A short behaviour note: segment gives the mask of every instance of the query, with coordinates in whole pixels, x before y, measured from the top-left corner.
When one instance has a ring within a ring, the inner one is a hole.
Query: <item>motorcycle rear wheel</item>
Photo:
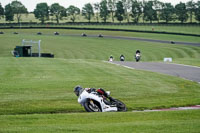
[[[85,110],[88,112],[102,112],[100,107],[98,103],[96,101],[89,99],[87,99],[83,106],[84,106]]]

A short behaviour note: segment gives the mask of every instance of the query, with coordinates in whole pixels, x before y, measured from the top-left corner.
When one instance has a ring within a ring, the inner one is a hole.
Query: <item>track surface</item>
[[[164,43],[174,45],[186,45],[195,46],[199,46],[200,48],[200,43],[186,42],[169,41],[163,40],[157,40],[153,39],[139,38],[134,37],[118,36],[114,36],[104,35],[101,37],[106,38],[116,39],[127,40],[133,40],[140,41],[151,42],[160,43]],[[64,36],[80,36],[82,35],[74,34],[61,34]],[[85,37],[97,37],[100,35],[88,35]]]
[[[187,45],[196,46],[200,46],[200,43],[185,42],[180,42],[172,41],[158,40],[152,39],[140,38],[132,37],[118,36],[110,36],[106,35],[102,37],[107,38],[117,39],[128,40],[134,40],[139,41],[152,42],[161,43],[165,43],[174,45],[178,44],[176,45]],[[88,37],[96,37],[98,36],[92,35],[88,35]]]
[[[165,74],[180,77],[189,80],[195,81],[200,83],[200,67],[189,66],[185,65],[176,64],[166,63],[148,62],[131,62],[127,61],[123,62],[119,61],[114,61],[113,64],[121,65],[127,67],[135,69],[144,70],[155,72],[161,73]]]
[[[153,39],[141,38],[134,37],[118,36],[102,35],[102,38],[107,38],[116,39],[127,40],[131,40],[142,41],[149,42],[162,43],[174,45],[186,45],[195,46],[199,46],[200,48],[200,41],[199,43],[187,42],[180,42],[174,41],[158,40]],[[77,34],[59,34],[62,36],[81,36],[83,35]],[[84,36],[87,37],[99,37],[99,35],[86,35],[88,36]],[[52,34],[41,34],[44,35],[54,35]]]

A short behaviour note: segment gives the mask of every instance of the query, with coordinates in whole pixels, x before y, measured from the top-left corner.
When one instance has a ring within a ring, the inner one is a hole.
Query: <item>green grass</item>
[[[147,31],[164,32],[170,32],[181,33],[198,34],[200,35],[200,26],[195,26],[187,25],[189,26],[177,25],[165,25],[167,24],[159,25],[151,25],[153,26],[149,25],[77,25],[73,24],[75,25],[49,25],[47,26],[54,27],[69,27],[86,28],[96,28],[113,29],[119,29],[136,30]],[[33,27],[35,26],[39,26],[37,25],[32,25]]]
[[[73,30],[57,29],[51,30],[53,29],[30,29],[32,30],[26,29],[15,29],[3,30],[4,29],[0,30],[6,33],[13,34],[14,31],[19,32],[21,34],[29,34],[36,35],[37,32],[42,32],[43,34],[47,34],[54,35],[52,34],[56,31],[60,33],[61,34],[77,34],[82,35],[80,34],[85,33],[89,35],[97,35],[101,34],[104,35],[121,36],[134,37],[141,38],[145,38],[159,40],[176,41],[187,42],[191,42],[198,43],[200,42],[200,38],[198,37],[182,36],[178,35],[174,35],[156,34],[143,33],[127,32],[122,32],[104,31],[95,31],[77,30]],[[144,42],[139,42],[142,43]],[[1,36],[3,36],[2,34]]]
[[[54,53],[56,58],[75,59],[88,59],[103,60],[107,60],[111,54],[114,56],[115,60],[119,60],[120,54],[124,54],[127,60],[132,61],[135,51],[139,48],[142,52],[142,61],[162,61],[164,57],[172,57],[174,62],[183,63],[179,60],[184,60],[183,64],[193,65],[200,66],[200,48],[198,47],[183,45],[161,44],[157,43],[136,41],[124,40],[113,39],[99,38],[95,38],[68,36],[67,34],[81,34],[81,31],[65,30],[46,30],[37,29],[33,30],[13,30],[19,32],[19,35],[14,35],[12,30],[4,30],[5,34],[0,36],[1,42],[1,47],[2,51],[0,54],[0,56],[5,57],[12,57],[10,51],[12,51],[16,45],[21,45],[22,38],[23,39],[38,40],[42,40],[41,45],[43,53],[49,52]],[[104,32],[104,35],[111,35],[124,36],[128,36],[149,38],[165,40],[169,40],[175,38],[172,40],[179,41],[191,41],[196,42],[200,41],[199,37],[189,37],[166,35],[160,36],[152,34],[143,34],[137,33],[129,34],[126,32]],[[52,32],[57,31],[61,34],[66,34],[65,36],[54,36]],[[86,31],[87,34],[98,34],[99,32]],[[44,34],[49,34],[40,36],[35,34],[40,31]]]
[[[200,130],[200,111],[196,110],[182,111],[158,112],[143,112],[135,113],[131,112],[125,113],[82,113],[60,114],[50,114],[46,115],[42,114],[28,115],[8,115],[0,116],[0,132],[22,132],[22,133],[26,132],[30,133],[41,132],[45,133],[50,132],[75,132],[80,133],[103,132],[122,133],[120,132],[128,133],[132,132],[137,133],[158,133],[162,132],[167,133],[198,133]]]
[[[48,26],[46,25],[53,27],[61,27],[59,26],[66,27],[72,27],[91,28],[100,28],[119,29],[125,29],[134,30],[151,31],[166,32],[186,33],[193,34],[200,34],[200,26],[196,26],[188,25],[189,26],[183,25],[169,25],[165,24],[155,25],[127,25],[100,25],[102,24],[96,25],[78,25],[74,24],[68,25],[63,25],[63,24],[67,22],[71,22],[70,17],[63,18],[63,20],[60,20],[60,23],[64,23],[61,25],[56,25],[56,22],[54,17],[50,16],[50,20],[45,22],[51,22],[55,23],[55,25],[53,24],[41,25],[44,26]],[[22,22],[35,22],[40,23],[40,21],[34,17],[34,14],[30,14],[26,15],[22,15]],[[76,22],[89,22],[82,16],[77,16],[77,18]],[[6,22],[3,18],[2,20],[1,18],[0,23],[6,23]],[[29,25],[28,23],[28,26],[41,26],[40,24],[36,25]],[[92,22],[96,22],[96,20],[94,18],[90,21]],[[109,18],[107,22],[112,22],[111,18]],[[17,20],[15,16],[14,21],[16,24],[17,22]],[[27,24],[25,25],[22,24],[21,26],[27,26]],[[116,20],[114,21],[118,23],[118,21]],[[122,21],[125,23],[128,21]],[[148,22],[144,22],[148,24],[150,23]],[[193,22],[196,22],[194,19]],[[142,22],[142,20],[139,21]],[[155,24],[157,23],[156,21]]]
[[[194,105],[200,103],[199,94],[200,85],[197,83],[169,76],[148,72],[133,70],[118,66],[106,63],[102,63],[102,61],[69,59],[55,59],[21,58],[0,58],[1,74],[0,81],[0,115],[7,114],[25,114],[36,113],[71,112],[82,112],[83,108],[77,103],[77,98],[73,93],[73,87],[79,84],[85,87],[94,87],[96,88],[101,87],[111,91],[114,97],[118,98],[125,102],[129,110],[138,109],[146,109],[166,107]]]
[[[17,35],[12,34],[13,30],[3,30],[7,34],[0,35],[0,128],[0,132],[149,132],[199,132],[199,110],[189,111],[143,112],[134,113],[130,111],[134,109],[144,110],[143,109],[163,108],[192,105],[200,104],[200,84],[176,77],[150,72],[129,69],[104,62],[112,54],[117,61],[119,56],[122,52],[129,61],[133,60],[133,53],[139,48],[142,52],[142,61],[162,61],[163,57],[172,57],[175,62],[192,65],[200,66],[200,48],[191,46],[153,43],[125,40],[117,40],[113,39],[64,36],[57,36],[51,35],[55,30],[41,30],[41,32],[50,35],[36,35],[37,30],[17,30],[21,33]],[[123,113],[84,113],[84,108],[77,103],[77,98],[73,93],[73,87],[79,84],[85,87],[103,88],[110,91],[112,96],[121,100],[127,105],[129,112]],[[49,52],[54,53],[56,58],[51,59],[45,58],[13,58],[10,52],[17,45],[21,45],[21,39],[42,40],[42,52]],[[80,31],[57,30],[61,33],[66,34],[71,33],[80,35]],[[151,35],[155,38],[160,39],[158,36]],[[187,39],[194,39],[192,36]],[[177,36],[177,40],[182,38]],[[171,36],[165,36],[167,39]],[[90,33],[98,33],[96,32],[87,32]],[[108,34],[113,34],[109,31]]]

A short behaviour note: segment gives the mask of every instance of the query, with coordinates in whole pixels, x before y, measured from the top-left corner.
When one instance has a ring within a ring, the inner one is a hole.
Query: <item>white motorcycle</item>
[[[138,53],[135,55],[136,62],[139,62],[140,60],[141,55]]]
[[[127,109],[124,103],[123,104],[120,100],[114,99],[110,97],[113,100],[109,100],[103,96],[98,94],[96,91],[89,91],[85,89],[84,89],[79,93],[78,97],[79,95],[78,99],[78,103],[80,103],[83,107],[84,105],[85,110],[88,112],[110,112],[123,111],[127,111]],[[110,92],[107,91],[106,93],[109,95],[110,95]]]

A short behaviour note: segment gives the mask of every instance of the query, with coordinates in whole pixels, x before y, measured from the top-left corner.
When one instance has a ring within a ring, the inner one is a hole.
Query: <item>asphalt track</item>
[[[135,69],[144,70],[161,73],[179,77],[190,80],[195,81],[200,83],[200,67],[189,66],[185,65],[164,63],[146,62],[120,62],[114,61],[112,63]],[[101,37],[106,38],[118,39],[127,40],[133,40],[150,42],[163,43],[165,43],[175,45],[179,44],[184,45],[200,46],[200,43],[184,42],[176,42],[176,41],[172,43],[172,41],[157,40],[151,39],[139,38],[119,36],[112,36],[104,35]],[[60,36],[80,36],[82,35],[72,34],[63,34]],[[84,37],[99,37],[99,35],[88,35]],[[50,35],[52,34],[48,34],[46,35]]]
[[[186,45],[195,46],[199,46],[200,48],[200,41],[199,43],[187,42],[172,41],[171,39],[171,41],[161,40],[150,39],[144,38],[131,37],[121,36],[114,36],[106,35],[102,35],[101,39],[102,38],[108,38],[113,39],[128,40],[133,40],[147,42],[163,43],[167,44],[176,45]],[[79,34],[59,34],[62,36],[77,36],[75,37],[79,36],[83,36]],[[84,37],[99,37],[99,35],[87,35]],[[51,34],[42,34],[45,35],[53,35]]]
[[[199,46],[200,48],[200,41],[199,43],[187,42],[172,41],[160,40],[151,39],[141,38],[134,37],[118,36],[102,35],[102,38],[118,39],[123,40],[133,40],[147,42],[163,43],[167,44],[176,45],[186,45],[195,46]],[[72,34],[61,34],[64,36],[80,36],[82,35]],[[86,35],[88,36],[84,36],[87,37],[99,37],[99,35]]]
[[[195,81],[200,83],[200,67],[190,66],[186,65],[174,64],[170,63],[154,62],[137,62],[123,61],[125,62],[119,61],[114,61],[110,63],[119,65],[130,68],[134,69],[150,71],[160,73],[174,76],[182,78],[189,80]]]
[[[106,38],[117,39],[126,40],[130,40],[143,41],[148,42],[163,43],[175,45],[187,45],[196,46],[200,46],[200,41],[199,43],[187,42],[172,41],[160,40],[150,39],[142,38],[132,37],[118,36],[112,36],[106,35],[102,37]],[[97,35],[88,35],[88,37],[97,37]]]
[[[200,67],[189,66],[185,65],[176,64],[168,63],[147,62],[126,62],[114,61],[112,63],[135,69],[144,70],[161,73],[174,76],[183,78],[189,80],[195,81],[200,83]],[[121,36],[110,36],[106,35],[101,37],[106,38],[118,39],[127,40],[133,40],[150,42],[163,43],[175,45],[179,45],[179,44],[183,45],[200,46],[200,43],[184,42],[179,42],[159,40],[150,39],[140,38],[129,37]],[[98,37],[98,35],[88,35],[84,37]],[[63,36],[81,36],[76,34],[72,35],[66,34]]]
[[[105,36],[105,38],[121,39],[126,40],[134,40],[141,41],[150,42],[163,43],[172,44],[173,45],[178,44],[179,45],[180,44],[185,45],[200,46],[200,43],[194,43],[188,42],[184,42],[170,41],[159,40],[149,39],[142,38],[130,37],[125,37],[115,36],[117,37],[113,36]]]

